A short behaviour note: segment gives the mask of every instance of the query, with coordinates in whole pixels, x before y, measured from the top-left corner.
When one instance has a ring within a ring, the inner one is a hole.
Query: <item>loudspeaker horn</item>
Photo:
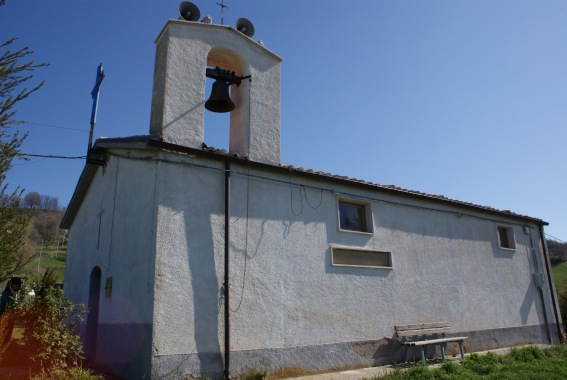
[[[200,11],[198,7],[194,3],[186,1],[180,3],[179,8],[180,19],[182,19],[188,21],[198,21],[200,17]]]
[[[254,34],[255,30],[253,25],[248,19],[244,18],[239,18],[236,23],[236,29],[247,36],[251,38]]]

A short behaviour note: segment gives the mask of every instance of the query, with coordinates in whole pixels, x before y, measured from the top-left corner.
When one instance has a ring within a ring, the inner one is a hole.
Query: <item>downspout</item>
[[[225,230],[224,234],[225,239],[224,266],[224,304],[225,308],[224,313],[224,335],[225,345],[224,350],[225,354],[224,361],[224,380],[230,380],[230,326],[229,283],[229,264],[230,224],[230,162],[228,157],[225,162]]]
[[[560,342],[563,342],[563,336],[562,327],[560,321],[558,301],[556,297],[557,295],[554,283],[551,274],[552,273],[551,268],[547,246],[544,236],[543,225],[540,224],[539,227],[540,238],[542,243],[544,260],[545,265],[547,274],[547,279],[549,287],[553,308],[556,323],[558,332],[558,337]]]

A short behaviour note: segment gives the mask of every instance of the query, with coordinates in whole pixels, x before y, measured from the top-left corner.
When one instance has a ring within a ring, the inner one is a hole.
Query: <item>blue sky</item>
[[[243,16],[254,22],[256,33],[253,38],[264,41],[265,47],[282,57],[282,163],[424,192],[540,218],[550,223],[545,232],[567,242],[567,2],[546,0],[461,0],[378,0],[322,1],[277,0],[267,1],[225,0],[224,25],[232,25]],[[106,76],[101,88],[95,136],[118,137],[148,134],[155,48],[154,41],[168,19],[177,19],[179,1],[161,0],[9,0],[0,10],[0,40],[18,36],[16,47],[30,46],[34,60],[51,64],[34,75],[37,80],[46,80],[46,86],[18,107],[18,117],[31,121],[25,128],[30,134],[22,150],[28,154],[76,156],[86,155],[92,99],[90,95],[98,65],[102,62]],[[35,158],[28,162],[16,161],[7,178],[11,184],[59,198],[61,206],[69,202],[85,161]],[[210,123],[219,123],[218,129],[207,128],[205,139],[209,146],[227,148],[228,125],[208,115]],[[221,22],[219,0],[195,0],[203,15],[210,14],[217,25]]]

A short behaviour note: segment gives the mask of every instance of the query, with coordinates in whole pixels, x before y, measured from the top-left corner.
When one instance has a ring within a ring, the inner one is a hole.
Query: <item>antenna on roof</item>
[[[221,8],[221,25],[224,25],[224,8],[228,8],[228,6],[224,5],[224,0],[221,0],[221,3],[217,3]]]

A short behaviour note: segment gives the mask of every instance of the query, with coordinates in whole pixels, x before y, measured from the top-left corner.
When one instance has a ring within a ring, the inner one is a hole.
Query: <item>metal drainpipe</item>
[[[556,298],[556,291],[554,291],[554,285],[551,275],[551,268],[547,249],[547,245],[545,239],[545,235],[543,229],[543,225],[539,225],[539,231],[540,237],[542,244],[543,249],[544,263],[546,268],[547,276],[547,280],[549,285],[549,289],[553,307],[554,314],[558,332],[558,337],[561,343],[562,341],[562,332],[559,315],[558,314],[558,302]]]
[[[224,269],[225,267],[224,276],[224,303],[225,307],[224,314],[225,319],[224,321],[225,327],[224,331],[225,345],[224,352],[225,350],[224,365],[224,379],[227,380],[231,379],[230,376],[230,318],[229,311],[230,313],[229,302],[229,255],[230,233],[230,161],[226,158],[225,165],[225,246]]]

